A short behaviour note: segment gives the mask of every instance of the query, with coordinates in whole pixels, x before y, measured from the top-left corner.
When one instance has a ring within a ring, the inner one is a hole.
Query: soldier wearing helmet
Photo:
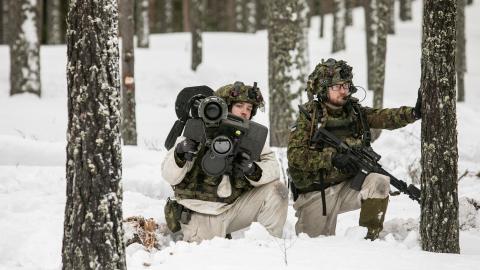
[[[370,129],[395,129],[403,127],[421,118],[421,99],[417,99],[417,104],[413,107],[403,106],[399,108],[385,109],[374,109],[361,106],[356,98],[351,95],[357,90],[353,84],[352,67],[342,60],[329,59],[319,63],[309,77],[306,91],[312,99],[305,104],[299,106],[300,111],[297,121],[290,134],[287,152],[288,158],[289,170],[293,183],[293,187],[298,195],[294,205],[298,219],[295,227],[297,233],[306,233],[312,237],[335,234],[337,215],[349,211],[361,209],[360,214],[359,225],[368,228],[366,239],[375,240],[383,228],[383,223],[389,199],[389,177],[371,172],[365,179],[360,191],[355,190],[350,188],[350,183],[359,169],[358,164],[348,156],[337,152],[334,148],[325,146],[320,150],[311,147],[310,142],[313,135],[318,127],[323,127],[335,135],[351,147],[370,147]]]
[[[176,199],[177,206],[170,208],[171,201],[167,202],[165,214],[167,222],[171,219],[180,219],[180,224],[183,240],[197,242],[215,237],[226,237],[231,233],[249,226],[253,221],[260,222],[272,236],[281,237],[286,219],[288,199],[288,191],[284,184],[279,181],[279,169],[274,152],[265,144],[258,162],[251,162],[246,153],[239,153],[232,166],[237,166],[244,174],[240,176],[226,175],[215,177],[206,175],[202,170],[200,162],[205,152],[205,147],[192,140],[179,137],[176,146],[169,151],[162,165],[162,177],[173,186]],[[220,87],[214,94],[225,100],[231,113],[239,117],[250,120],[256,113],[264,105],[262,95],[255,82],[253,86],[245,85],[240,81]],[[188,159],[186,153],[194,154],[192,159]],[[168,209],[177,209],[172,211]]]

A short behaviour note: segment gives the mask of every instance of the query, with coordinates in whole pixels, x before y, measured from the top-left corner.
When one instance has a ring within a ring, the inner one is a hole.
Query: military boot
[[[372,241],[378,238],[379,234],[383,228],[383,224],[388,203],[389,197],[383,199],[371,198],[362,201],[359,223],[360,226],[367,227],[368,231],[365,239],[368,239]]]

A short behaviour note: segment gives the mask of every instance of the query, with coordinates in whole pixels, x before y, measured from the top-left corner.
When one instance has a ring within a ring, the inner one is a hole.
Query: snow
[[[294,233],[295,216],[291,205],[284,231],[285,239],[273,239],[260,224],[254,224],[248,229],[234,234],[235,240],[215,239],[197,244],[167,242],[160,251],[147,252],[138,244],[131,244],[126,251],[128,269],[272,269],[437,269],[480,269],[480,214],[466,199],[480,200],[480,178],[475,176],[480,170],[480,119],[480,98],[476,86],[480,84],[480,53],[477,49],[480,45],[480,3],[476,2],[466,9],[467,56],[466,102],[457,104],[459,167],[459,175],[468,172],[459,182],[460,212],[460,240],[461,254],[436,254],[422,251],[418,238],[419,206],[404,195],[391,197],[380,241],[364,241],[365,229],[357,226],[359,211],[343,214],[339,217],[336,236],[312,238]],[[0,269],[60,269],[65,199],[65,155],[67,121],[66,46],[41,46],[42,99],[26,94],[9,97],[9,49],[2,44],[0,50]],[[175,119],[174,102],[177,94],[183,87],[206,84],[215,89],[225,84],[239,80],[249,83],[257,81],[267,101],[267,32],[261,31],[255,34],[233,33],[204,33],[204,61],[195,72],[190,71],[190,33],[176,33],[151,36],[150,49],[136,49],[136,82],[138,145],[122,147],[123,158],[124,218],[138,215],[164,222],[163,208],[166,198],[173,192],[161,178],[160,165],[166,153],[163,143]],[[414,1],[412,22],[397,22],[396,34],[388,37],[384,104],[388,107],[414,105],[420,80],[421,1]],[[310,71],[323,58],[335,57],[344,59],[354,66],[354,83],[366,87],[366,66],[363,9],[354,9],[354,26],[346,29],[346,50],[331,55],[331,16],[326,16],[325,39],[318,39],[319,17],[313,18],[309,34]],[[373,147],[382,157],[382,165],[398,178],[410,182],[408,166],[417,164],[420,157],[420,122],[400,130],[384,131]],[[259,111],[256,120],[264,124],[268,124],[268,114]],[[372,93],[368,92],[364,104],[371,105]],[[278,149],[282,162],[286,164],[284,150]],[[356,95],[361,98],[365,94],[360,91]]]

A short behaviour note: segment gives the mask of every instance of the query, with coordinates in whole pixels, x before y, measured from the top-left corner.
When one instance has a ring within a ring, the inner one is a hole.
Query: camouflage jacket
[[[287,152],[288,157],[289,171],[296,188],[301,189],[309,189],[314,182],[318,182],[322,177],[325,183],[334,183],[344,181],[349,179],[354,175],[349,175],[343,174],[331,165],[331,159],[336,150],[330,147],[326,147],[319,149],[314,149],[310,142],[311,139],[316,130],[318,123],[341,139],[347,144],[352,147],[361,147],[366,145],[364,128],[359,114],[363,114],[367,128],[380,129],[395,129],[403,127],[415,121],[413,114],[413,108],[404,106],[399,108],[385,109],[375,109],[364,107],[357,103],[357,99],[352,99],[341,108],[334,108],[324,103],[320,103],[316,100],[310,101],[303,105],[304,113],[300,112],[296,124],[292,129],[290,134]]]

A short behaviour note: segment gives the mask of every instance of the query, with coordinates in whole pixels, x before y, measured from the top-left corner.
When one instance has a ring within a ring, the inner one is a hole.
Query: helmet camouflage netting
[[[216,91],[215,90],[215,95],[224,99],[230,109],[232,105],[237,102],[245,102],[253,104],[252,116],[254,116],[258,108],[264,108],[264,100],[259,88],[258,89],[256,81],[253,86],[246,85],[242,82],[237,81],[233,84],[229,84],[221,87]]]
[[[353,74],[352,73],[352,67],[348,65],[345,61],[341,60],[338,61],[334,59],[330,58],[326,61],[322,60],[315,68],[315,70],[310,74],[308,78],[307,87],[306,91],[311,95],[316,95],[319,97],[326,95],[327,88],[333,85],[348,82],[352,83]]]

